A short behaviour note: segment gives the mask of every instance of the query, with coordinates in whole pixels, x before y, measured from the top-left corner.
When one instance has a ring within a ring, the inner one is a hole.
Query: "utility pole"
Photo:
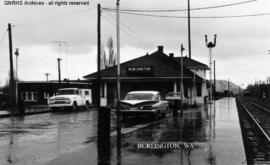
[[[16,71],[15,86],[16,86],[15,89],[16,93],[15,91],[16,104],[18,107],[18,81],[19,83],[18,74],[18,62],[19,50],[17,47],[16,50],[14,54],[16,55]]]
[[[230,97],[230,81],[229,83],[230,80],[228,78],[228,97]]]
[[[97,98],[98,118],[98,164],[108,164],[108,155],[110,155],[110,109],[101,104],[101,6],[99,3],[97,6],[97,88],[96,86],[97,90],[96,89],[97,94]]]
[[[51,74],[47,72],[48,73],[45,73],[47,83],[49,79],[48,80],[48,76]]]
[[[121,92],[120,94],[120,24],[120,17],[119,12],[120,0],[117,0],[116,5],[117,13],[116,17],[117,29],[116,27],[117,35],[117,157],[119,162],[121,158],[121,119],[120,100],[121,97],[120,96]]]
[[[209,95],[209,101],[211,105],[212,103],[212,47],[213,49],[216,45],[216,39],[217,35],[215,33],[214,38],[214,43],[210,42],[208,43],[207,35],[205,35],[205,39],[206,47],[209,48],[209,69],[210,67],[209,73],[209,77],[210,89],[209,93],[210,97]]]
[[[18,62],[19,50],[17,47],[16,50],[14,54],[16,55],[16,79],[18,82]]]
[[[213,63],[214,61],[214,92],[213,90],[214,94],[214,100],[216,97],[216,63],[214,59]]]
[[[59,86],[61,83],[61,68],[60,63],[62,59],[61,58],[57,58],[58,66],[58,80]]]
[[[97,108],[100,108],[100,96],[101,80],[100,66],[101,62],[101,26],[100,28],[101,20],[101,6],[99,3],[97,6],[98,11],[97,9]]]
[[[66,52],[64,53],[67,53],[67,41],[51,41],[54,43],[58,44],[59,52],[59,57],[57,58],[64,58],[65,59],[65,62],[67,62],[66,57],[67,57],[65,54],[65,57],[63,57],[62,48],[64,46],[66,46]],[[64,68],[65,74],[67,71],[66,72],[67,68],[65,66]],[[66,74],[65,75],[66,77]]]
[[[181,71],[180,75],[181,73],[180,78],[180,92],[181,96],[180,107],[181,114],[180,112],[181,117],[183,117],[183,98],[184,94],[183,83],[183,52],[185,49],[183,46],[183,44],[181,44]]]
[[[13,56],[12,39],[12,28],[10,22],[8,25],[8,29],[9,45],[9,51],[10,67],[10,72],[9,93],[9,103],[11,108],[15,108],[16,100],[15,94],[16,92],[16,88],[14,76],[13,63]],[[12,115],[14,110],[15,109],[12,109]]]
[[[190,0],[188,0],[188,40],[189,54],[189,58],[191,58],[191,34],[190,19]]]
[[[197,105],[195,104],[196,102],[196,97],[195,93],[196,87],[196,75],[194,70],[193,73],[193,97],[192,104]]]

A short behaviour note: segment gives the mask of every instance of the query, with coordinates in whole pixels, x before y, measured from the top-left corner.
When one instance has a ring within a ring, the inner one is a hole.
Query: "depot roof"
[[[120,76],[122,80],[129,79],[156,79],[154,80],[163,79],[179,79],[180,77],[181,66],[179,62],[173,58],[168,56],[168,55],[163,52],[163,46],[158,46],[158,50],[154,52],[151,54],[147,54],[138,58],[125,62],[120,64]],[[116,79],[117,75],[117,68],[118,67],[114,66],[101,70],[101,76],[103,80],[106,79]],[[184,64],[183,71],[183,77],[184,79],[189,78],[193,78],[193,72],[186,68]],[[91,80],[92,79],[96,79],[97,73],[97,72],[90,74],[83,77],[83,78]],[[196,75],[195,74],[196,79],[197,79],[201,80],[202,78]]]
[[[209,69],[207,65],[204,64],[193,59],[186,57],[182,57],[183,59],[183,64],[186,68],[193,69],[203,69],[207,70]],[[181,57],[174,57],[175,60],[180,64],[181,64]]]

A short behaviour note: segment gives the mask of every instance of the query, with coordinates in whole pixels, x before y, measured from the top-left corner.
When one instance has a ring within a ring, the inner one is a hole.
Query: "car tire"
[[[56,107],[52,107],[51,109],[53,112],[58,111],[59,108]]]
[[[88,110],[90,106],[89,102],[87,101],[84,108],[86,109],[84,110]]]
[[[168,111],[169,111],[169,107],[167,107],[166,112],[165,110],[162,114],[162,118],[165,118]]]
[[[71,108],[73,112],[74,111],[77,111],[78,109],[77,103],[75,102],[74,102]]]

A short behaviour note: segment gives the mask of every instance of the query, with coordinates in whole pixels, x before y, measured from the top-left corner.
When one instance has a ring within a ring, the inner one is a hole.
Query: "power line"
[[[233,18],[240,18],[251,17],[266,16],[270,15],[270,13],[259,13],[255,14],[251,14],[237,15],[218,16],[192,16],[189,18],[198,19],[216,19]],[[140,13],[125,12],[121,12],[119,13],[130,15],[145,16],[152,17],[169,18],[176,18],[185,19],[189,17],[185,16],[179,16],[163,15],[150,14]],[[113,12],[115,11],[110,11]]]
[[[146,47],[151,47],[154,45],[150,45],[147,41],[145,41],[141,38],[140,38],[128,30],[123,28],[123,26],[121,22],[122,27],[121,25],[120,27],[123,31],[124,32],[133,38],[144,44]],[[114,25],[115,25],[117,24],[108,18],[106,18],[103,14],[102,17],[103,18],[110,23]]]
[[[54,22],[60,20],[62,20],[64,17],[71,16],[71,17],[76,15],[79,14],[83,13],[88,12],[95,9],[96,8],[90,8],[92,9],[83,10],[72,12],[67,13],[60,15],[48,17],[43,18],[35,20],[22,22],[14,25],[18,28],[22,28],[30,26],[39,25],[45,23]]]
[[[127,25],[122,22],[124,21],[121,21],[120,24],[122,26],[133,35],[138,38],[143,42],[149,46],[147,47],[151,47],[154,46],[152,43],[142,37],[128,26]],[[106,13],[108,16],[113,17],[114,20],[117,19],[115,18],[107,13]]]
[[[4,40],[7,33],[7,31],[6,29],[2,36],[0,42],[0,46],[2,44]]]
[[[193,11],[200,10],[213,9],[227,7],[239,5],[241,5],[257,1],[258,0],[247,0],[249,1],[244,1],[233,3],[224,4],[220,5],[209,6],[205,7],[192,8],[189,10]],[[120,11],[127,12],[178,12],[187,11],[187,9],[165,9],[161,10],[155,9],[120,9]],[[105,11],[108,10],[116,11],[116,9],[112,8],[103,8]]]

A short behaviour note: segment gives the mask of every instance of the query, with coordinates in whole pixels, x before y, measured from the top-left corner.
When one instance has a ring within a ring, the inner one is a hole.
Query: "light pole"
[[[47,83],[49,79],[48,78],[50,74],[50,73],[46,72],[48,73],[45,73]]]
[[[210,68],[209,73],[209,81],[210,85],[209,96],[210,94],[209,99],[209,103],[212,104],[212,47],[213,49],[216,45],[216,39],[217,35],[215,33],[214,38],[214,43],[210,42],[208,42],[207,35],[205,35],[205,39],[206,47],[209,48],[209,70]]]

